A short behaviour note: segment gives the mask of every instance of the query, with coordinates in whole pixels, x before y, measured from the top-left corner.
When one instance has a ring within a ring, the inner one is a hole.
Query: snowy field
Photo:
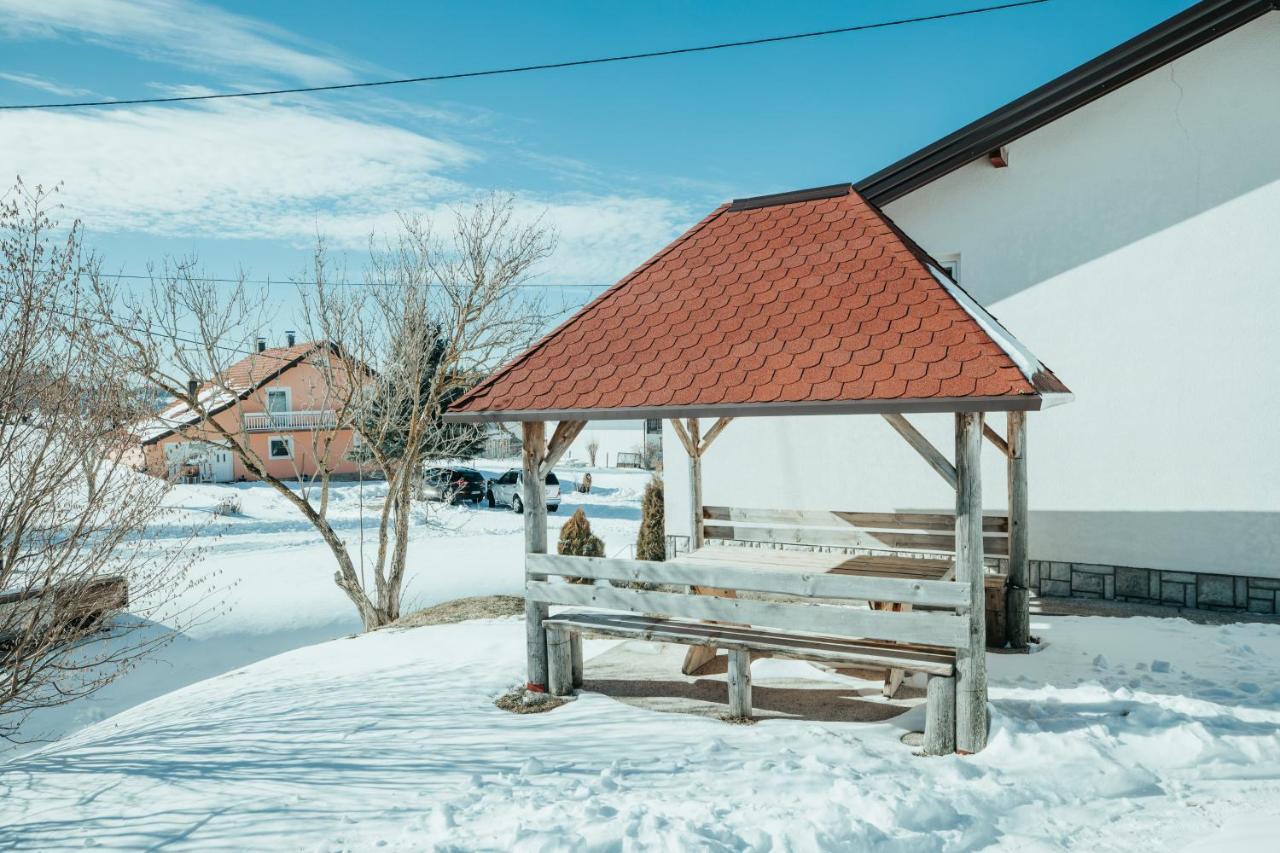
[[[179,541],[193,525],[203,525],[197,544],[205,550],[194,571],[209,582],[197,607],[219,611],[195,624],[121,680],[87,699],[35,715],[25,727],[25,738],[52,739],[177,688],[291,649],[360,632],[361,625],[353,604],[333,583],[334,558],[310,525],[274,491],[260,484],[175,485],[168,502],[177,510],[155,545]],[[504,507],[415,503],[410,560],[405,585],[404,612],[469,595],[521,594],[523,587],[523,518]],[[554,548],[560,524],[582,506],[610,556],[631,556],[639,521],[639,503],[649,472],[557,467],[563,490],[561,511],[548,515],[549,539]],[[386,492],[384,483],[335,483],[327,515],[355,555],[359,554],[361,503],[365,512],[364,546],[371,565],[377,542],[377,508]],[[240,516],[214,517],[213,508],[228,494],[241,499]],[[472,464],[492,479],[511,467],[511,460],[478,460]],[[594,488],[588,495],[572,492],[572,483],[592,469]],[[30,745],[0,745],[0,755],[29,751]]]
[[[898,738],[921,723],[922,708],[883,723],[821,723],[772,719],[750,726],[647,711],[590,693],[548,714],[515,716],[494,708],[493,698],[523,680],[524,628],[516,619],[387,631],[358,637],[353,608],[332,585],[327,552],[283,504],[260,486],[179,488],[174,503],[196,518],[232,488],[242,496],[245,516],[222,523],[200,569],[219,578],[228,612],[190,631],[153,661],[77,708],[35,720],[62,739],[11,758],[3,770],[0,849],[145,848],[356,850],[483,849],[536,850],[1101,849],[1273,850],[1280,830],[1280,625],[1195,625],[1180,619],[1034,618],[1032,631],[1047,641],[1036,655],[991,655],[992,734],[989,749],[974,757],[918,758]],[[419,518],[408,601],[419,607],[464,595],[519,592],[522,583],[520,517],[501,509],[448,508]],[[634,539],[645,472],[596,471],[593,495],[568,494],[551,530],[581,504],[612,555],[626,555]],[[353,543],[359,537],[357,486],[343,486],[332,511]],[[587,643],[588,677],[591,657],[609,644]],[[377,497],[378,486],[364,485],[364,500]]]

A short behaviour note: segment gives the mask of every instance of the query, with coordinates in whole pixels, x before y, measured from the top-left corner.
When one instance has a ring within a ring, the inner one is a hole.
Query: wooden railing
[[[333,410],[316,410],[312,411],[292,411],[249,413],[243,415],[244,429],[249,432],[332,429],[337,426],[337,413]]]
[[[887,513],[762,509],[715,506],[704,506],[702,515],[704,539],[871,549],[955,553],[955,515],[946,513]],[[1001,557],[1009,554],[1008,517],[990,515],[983,518],[983,549],[986,556]]]
[[[572,605],[757,626],[791,631],[858,637],[960,648],[967,642],[970,596],[966,585],[957,582],[765,570],[679,561],[660,562],[531,554],[526,556],[526,596],[529,600],[560,605]],[[619,588],[608,585],[571,584],[545,579],[550,576],[731,589],[812,599],[847,599],[849,604],[795,603]],[[945,608],[940,610],[899,612],[864,609],[866,600]]]

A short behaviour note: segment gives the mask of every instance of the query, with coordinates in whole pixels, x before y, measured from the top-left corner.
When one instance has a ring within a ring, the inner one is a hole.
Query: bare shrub
[[[0,736],[17,739],[23,721],[34,710],[73,702],[113,681],[195,618],[201,603],[187,569],[196,555],[189,529],[164,546],[153,540],[171,520],[163,502],[169,484],[132,471],[127,454],[129,427],[146,412],[147,399],[130,380],[129,367],[111,341],[82,311],[98,268],[95,259],[83,250],[78,222],[62,232],[51,218],[52,193],[18,183],[0,207],[0,466]]]

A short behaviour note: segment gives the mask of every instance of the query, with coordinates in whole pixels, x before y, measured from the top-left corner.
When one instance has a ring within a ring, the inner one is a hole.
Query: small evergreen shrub
[[[664,487],[663,480],[655,475],[646,486],[642,500],[642,517],[636,547],[636,558],[640,560],[665,561],[664,503]]]
[[[591,532],[590,525],[582,508],[578,508],[561,529],[557,550],[560,555],[595,557],[604,557],[604,542]],[[569,577],[565,579],[571,583],[592,583],[589,579]]]

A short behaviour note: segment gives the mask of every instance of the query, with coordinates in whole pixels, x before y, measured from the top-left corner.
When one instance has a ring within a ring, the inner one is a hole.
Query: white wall
[[[1076,392],[1076,403],[1029,416],[1033,558],[1280,576],[1280,167],[1280,14],[1272,13],[1010,145],[1010,167],[999,170],[980,160],[888,206],[887,213],[934,255],[960,254],[960,281]],[[852,509],[948,508],[952,499],[945,484],[877,417],[735,420],[704,460],[705,503]],[[668,524],[672,533],[687,533],[681,448],[667,431]],[[1004,508],[1004,471],[999,455],[989,446],[983,456],[987,505]],[[945,450],[952,446],[950,417],[912,417]]]

